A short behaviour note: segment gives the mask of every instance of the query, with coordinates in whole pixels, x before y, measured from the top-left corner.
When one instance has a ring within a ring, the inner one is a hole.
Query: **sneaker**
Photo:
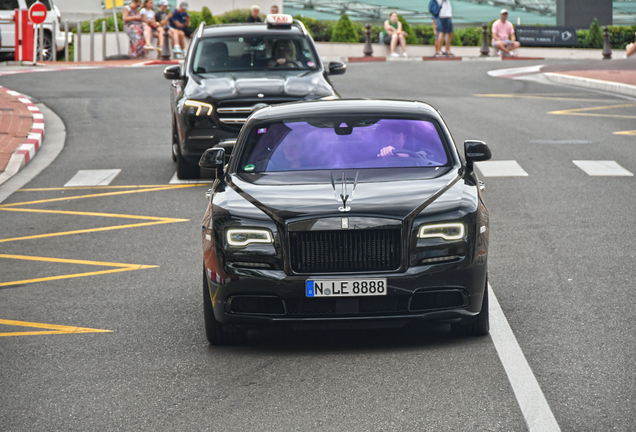
[[[510,56],[513,57],[513,58],[517,56],[517,53],[515,52],[510,52]]]
[[[449,51],[450,52],[446,52],[445,55],[446,56],[451,57],[455,57],[455,54]]]
[[[175,45],[173,48],[173,52],[176,53],[182,53],[182,50],[180,46],[179,45]]]
[[[408,57],[407,53],[405,52],[404,52],[400,55],[403,57]]]
[[[152,45],[145,45],[144,48],[144,50],[153,50],[156,48]]]
[[[434,57],[439,57],[443,56],[443,52],[441,51],[437,52],[434,55]]]
[[[499,50],[497,50],[497,55],[498,57],[502,57],[502,52]]]
[[[394,52],[390,54],[390,57],[398,57],[400,56],[396,53]]]
[[[448,57],[449,55],[449,53],[447,52],[443,52],[440,54],[444,57]]]

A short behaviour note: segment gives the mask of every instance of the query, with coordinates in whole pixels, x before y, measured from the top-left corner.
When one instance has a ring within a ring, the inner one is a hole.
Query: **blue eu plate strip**
[[[314,281],[308,280],[306,282],[306,293],[307,297],[314,297]]]

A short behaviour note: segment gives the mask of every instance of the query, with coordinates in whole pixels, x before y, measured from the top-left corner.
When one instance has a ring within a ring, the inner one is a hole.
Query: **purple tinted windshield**
[[[420,120],[381,119],[376,121],[359,122],[351,126],[346,122],[335,122],[336,126],[314,125],[304,122],[276,123],[266,126],[256,126],[250,133],[247,151],[240,165],[240,171],[249,172],[264,172],[401,167],[435,167],[448,165],[448,156],[437,129],[432,122]]]

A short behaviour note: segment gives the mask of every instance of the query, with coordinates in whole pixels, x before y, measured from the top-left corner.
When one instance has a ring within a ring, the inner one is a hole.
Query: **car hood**
[[[188,97],[199,99],[211,97],[215,99],[244,98],[256,98],[260,94],[267,98],[274,97],[308,98],[310,99],[333,95],[333,89],[320,71],[295,71],[267,72],[266,78],[261,70],[260,72],[244,72],[217,74],[205,74],[199,82],[193,80],[188,90]]]
[[[458,182],[458,169],[450,169],[440,176],[426,179],[376,180],[355,179],[356,171],[344,173],[345,182],[341,172],[326,174],[330,177],[325,181],[306,184],[260,184],[243,179],[235,174],[231,176],[230,186],[236,193],[228,201],[229,208],[244,208],[246,200],[278,222],[283,222],[291,219],[342,216],[362,216],[383,217],[402,220],[419,208],[419,212],[426,208],[428,212],[443,212],[452,210],[460,205],[463,199],[473,199],[463,196],[464,190],[462,182]],[[348,196],[345,207],[341,198]]]

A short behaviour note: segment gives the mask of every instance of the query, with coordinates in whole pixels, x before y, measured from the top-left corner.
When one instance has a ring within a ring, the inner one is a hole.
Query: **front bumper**
[[[305,292],[305,284],[308,279],[329,278],[309,276],[288,276],[283,271],[273,270],[234,269],[234,274],[224,279],[211,271],[206,270],[215,317],[220,322],[246,328],[280,324],[327,324],[335,322],[356,322],[430,320],[450,322],[476,315],[480,312],[486,283],[487,265],[484,261],[462,268],[456,264],[446,264],[412,267],[404,273],[396,273],[337,276],[330,279],[342,279],[360,277],[387,278],[387,295],[368,297],[333,297],[307,298]]]

